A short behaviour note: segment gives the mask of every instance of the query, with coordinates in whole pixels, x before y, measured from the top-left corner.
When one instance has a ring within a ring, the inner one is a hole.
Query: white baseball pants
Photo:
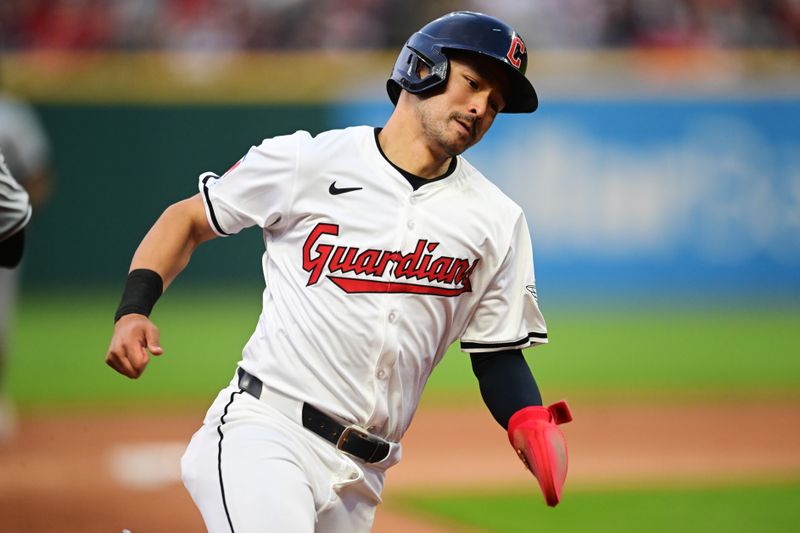
[[[259,400],[240,390],[235,377],[230,386],[222,390],[208,411],[202,427],[194,435],[181,461],[183,482],[201,513],[210,533],[365,533],[370,531],[383,486],[386,469],[400,460],[400,445],[393,445],[388,457],[381,462],[369,465],[338,450],[334,446],[301,425],[301,404],[293,400],[275,398]]]

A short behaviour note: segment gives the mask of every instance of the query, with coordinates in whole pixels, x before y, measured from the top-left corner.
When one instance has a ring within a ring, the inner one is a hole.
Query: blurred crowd
[[[693,46],[740,47],[796,47],[800,42],[800,0],[368,0],[1,0],[0,5],[0,48],[7,50],[45,49],[112,50],[176,49],[208,50],[273,49],[340,49],[397,47],[423,23],[449,11],[464,9],[493,14],[513,24],[533,48]]]

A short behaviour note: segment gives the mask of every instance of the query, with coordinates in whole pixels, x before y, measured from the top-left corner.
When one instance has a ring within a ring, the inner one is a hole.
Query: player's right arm
[[[202,243],[216,236],[207,219],[203,202],[199,194],[168,207],[149,231],[138,247],[131,262],[130,273],[141,274],[138,284],[130,276],[119,314],[131,292],[138,298],[154,302],[187,265],[195,249]],[[147,312],[130,312],[118,317],[106,357],[106,363],[119,373],[134,379],[141,375],[149,361],[149,354],[160,355],[163,351],[160,345],[158,328],[148,319]],[[151,286],[160,276],[160,286],[156,289]]]
[[[217,236],[233,235],[248,227],[257,226],[266,230],[289,213],[290,207],[299,176],[299,159],[300,145],[310,139],[308,132],[298,132],[291,135],[266,139],[258,146],[251,147],[247,154],[221,177],[209,171],[200,175],[198,181],[200,194],[170,206],[146,235],[133,257],[123,299],[116,315],[115,331],[106,357],[107,363],[119,373],[134,379],[139,377],[149,362],[149,355],[161,355],[158,328],[147,318],[156,300],[188,263],[194,250],[203,242]]]

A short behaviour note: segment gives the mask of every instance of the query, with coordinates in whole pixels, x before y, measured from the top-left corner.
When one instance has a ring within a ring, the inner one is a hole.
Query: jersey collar
[[[383,129],[377,126],[374,130],[374,136],[375,144],[381,156],[406,179],[415,191],[421,187],[444,179],[453,174],[458,166],[457,157],[453,157],[448,168],[445,173],[437,177],[428,179],[418,176],[403,169],[393,163],[384,153],[378,139],[379,133]]]

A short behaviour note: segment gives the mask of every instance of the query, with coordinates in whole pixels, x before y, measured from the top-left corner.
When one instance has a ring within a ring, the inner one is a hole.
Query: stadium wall
[[[501,116],[486,139],[467,154],[471,161],[525,208],[534,238],[538,277],[542,286],[579,291],[684,290],[689,293],[755,291],[800,295],[800,102],[798,54],[782,52],[749,51],[736,54],[697,51],[655,52],[534,54],[530,71],[543,104],[533,117]],[[343,55],[245,55],[225,62],[218,58],[178,58],[156,54],[68,56],[15,55],[3,57],[5,78],[11,91],[33,101],[51,137],[56,175],[55,194],[50,204],[35,214],[24,275],[29,286],[117,283],[124,275],[135,246],[164,207],[196,191],[196,176],[207,170],[222,172],[262,138],[303,129],[314,132],[361,123],[381,125],[392,111],[383,94],[383,67],[392,63],[389,54]],[[240,237],[216,241],[201,250],[183,278],[199,281],[212,277],[242,283],[260,283],[260,233],[251,229]]]

